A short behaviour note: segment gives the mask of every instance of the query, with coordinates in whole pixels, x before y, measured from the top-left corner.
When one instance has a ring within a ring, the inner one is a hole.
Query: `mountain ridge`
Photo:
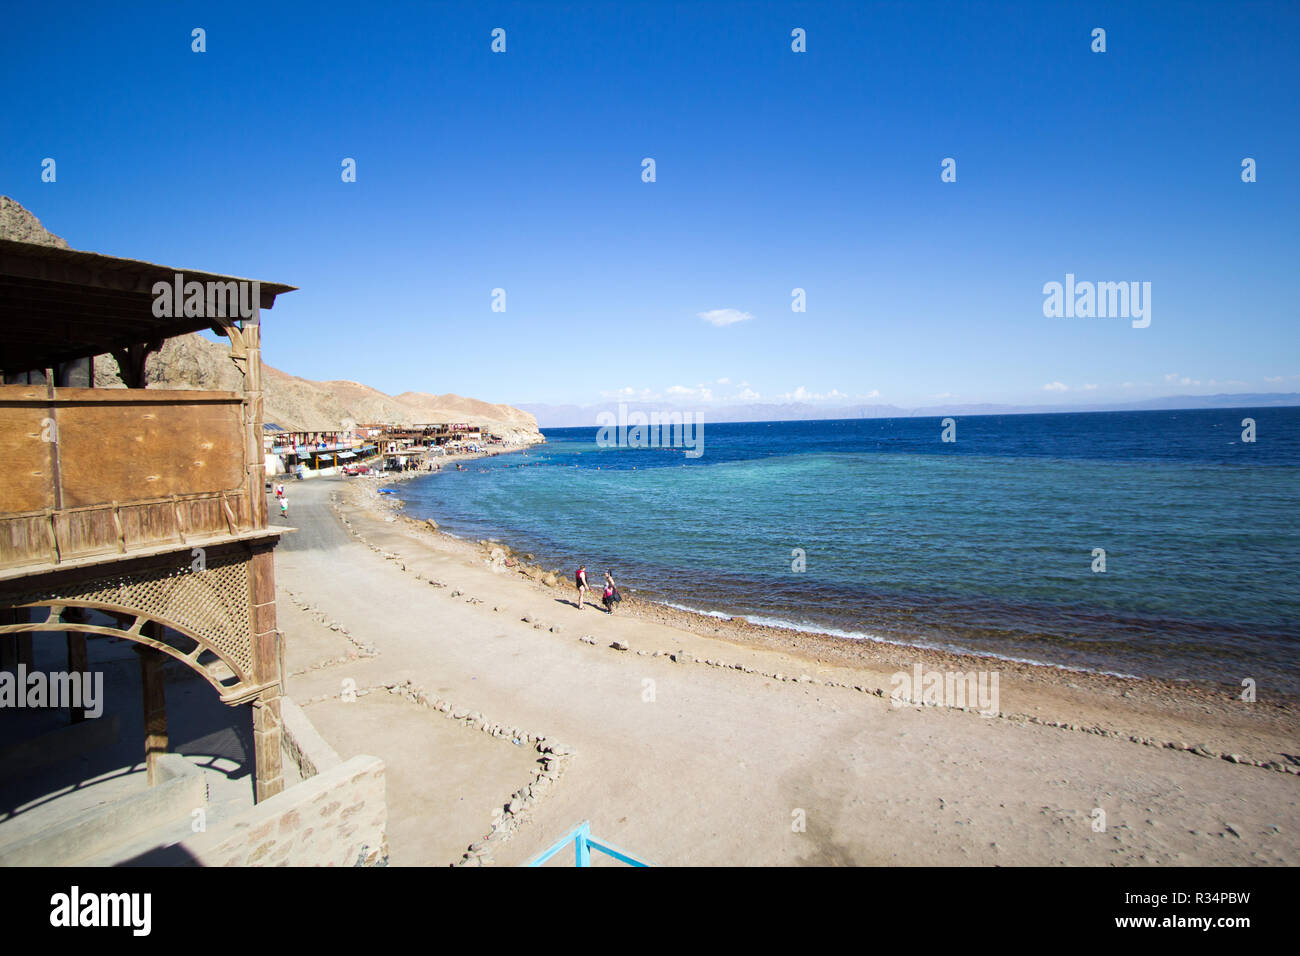
[[[492,432],[510,441],[530,442],[542,440],[534,416],[511,406],[454,395],[411,392],[392,397],[366,384],[350,380],[317,381],[302,378],[263,363],[263,420],[293,431],[331,431],[340,429],[345,422],[402,424],[461,423],[489,426]],[[229,357],[229,347],[198,332],[168,340],[146,361],[145,378],[149,388],[242,391],[242,376]],[[0,195],[0,238],[68,249],[67,241],[49,232],[32,213],[12,198]],[[94,386],[100,388],[125,388],[112,355],[101,355],[94,358]]]

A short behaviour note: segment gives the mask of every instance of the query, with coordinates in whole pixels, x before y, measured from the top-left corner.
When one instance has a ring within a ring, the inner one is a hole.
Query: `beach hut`
[[[273,551],[283,530],[268,526],[260,342],[261,314],[293,287],[30,243],[0,239],[0,456],[6,475],[0,486],[0,667],[30,663],[34,636],[67,635],[68,673],[85,672],[88,633],[133,641],[140,659],[146,764],[151,787],[168,746],[163,666],[171,657],[209,681],[225,705],[252,707],[256,800],[281,791],[282,647],[276,621]],[[206,329],[226,337],[243,385],[238,391],[146,389],[145,360],[168,339]],[[127,388],[95,388],[94,357],[110,356]]]

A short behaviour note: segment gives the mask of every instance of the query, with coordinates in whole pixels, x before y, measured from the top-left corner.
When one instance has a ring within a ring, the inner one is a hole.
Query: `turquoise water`
[[[1261,689],[1300,690],[1294,673],[1300,639],[1300,542],[1295,513],[1300,461],[1300,408],[974,417],[959,419],[956,443],[941,442],[939,419],[705,425],[704,456],[692,460],[677,449],[599,448],[595,429],[547,430],[548,445],[413,481],[402,488],[409,514],[435,517],[447,530],[468,537],[497,536],[567,571],[584,561],[594,581],[610,566],[624,589],[675,605],[866,639],[891,640],[1111,672],[1226,682],[1255,678]],[[1258,441],[1242,442],[1240,421],[1249,415],[1257,420]],[[1105,549],[1105,573],[1093,572],[1096,548]]]

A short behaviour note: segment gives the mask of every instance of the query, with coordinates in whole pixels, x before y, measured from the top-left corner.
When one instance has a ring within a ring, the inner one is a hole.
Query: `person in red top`
[[[602,597],[602,601],[605,607],[607,612],[612,614],[615,603],[621,600],[614,582],[611,571],[607,570],[605,574],[605,585]]]
[[[585,566],[585,564],[579,568],[575,574],[575,581],[578,592],[578,610],[583,609],[585,602],[585,595],[588,589]]]

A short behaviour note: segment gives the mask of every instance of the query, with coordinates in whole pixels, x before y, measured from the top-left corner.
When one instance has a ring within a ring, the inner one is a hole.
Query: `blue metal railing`
[[[533,867],[541,866],[571,843],[574,847],[575,865],[579,867],[587,867],[591,865],[591,850],[595,850],[634,867],[649,867],[655,865],[637,858],[605,841],[591,837],[589,821],[583,821],[546,851],[528,862],[524,866]]]

